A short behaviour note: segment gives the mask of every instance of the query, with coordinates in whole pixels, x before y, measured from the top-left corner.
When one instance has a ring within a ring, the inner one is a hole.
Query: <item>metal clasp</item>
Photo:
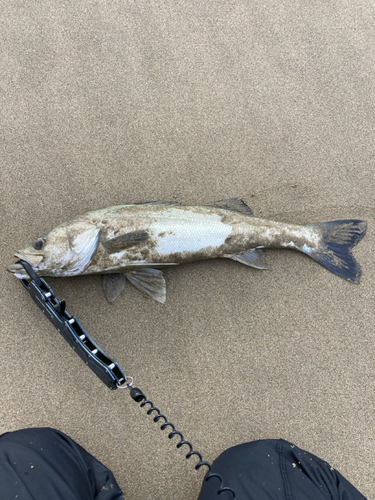
[[[129,389],[133,386],[134,382],[134,381],[133,377],[129,376],[126,376],[125,378],[125,382],[122,384],[117,384],[117,388],[120,389]],[[131,382],[130,383],[126,383],[130,378],[131,380]]]

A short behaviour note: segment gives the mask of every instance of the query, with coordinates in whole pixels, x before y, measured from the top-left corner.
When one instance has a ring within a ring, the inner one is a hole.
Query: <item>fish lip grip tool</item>
[[[131,387],[127,380],[132,377],[126,377],[120,365],[101,349],[88,334],[75,316],[71,316],[66,310],[65,300],[59,301],[50,286],[34,272],[33,268],[25,261],[19,261],[32,280],[21,279],[23,285],[28,291],[31,297],[44,314],[73,349],[100,379],[104,383],[112,390],[122,387]]]
[[[192,444],[184,438],[183,434],[179,431],[175,427],[145,395],[139,388],[133,387],[133,378],[125,375],[120,365],[101,349],[91,338],[75,316],[71,316],[66,310],[65,300],[59,301],[51,288],[44,279],[40,278],[26,261],[17,261],[22,265],[29,276],[31,281],[22,278],[21,283],[44,314],[73,349],[109,389],[114,390],[118,388],[123,389],[130,389],[130,395],[134,401],[147,408],[147,415],[157,414],[152,417],[154,422],[161,422],[161,430],[171,428],[167,438],[171,439],[176,435],[180,440],[175,446],[180,449],[184,444],[190,449],[186,455],[187,459],[194,455],[198,457],[199,462],[194,466],[197,471],[202,465],[208,468],[205,478],[206,481],[214,477],[221,481],[216,494],[227,492],[235,500],[236,496],[234,491],[230,487],[226,487],[220,475],[213,472],[211,464],[203,460],[201,453],[194,450]]]

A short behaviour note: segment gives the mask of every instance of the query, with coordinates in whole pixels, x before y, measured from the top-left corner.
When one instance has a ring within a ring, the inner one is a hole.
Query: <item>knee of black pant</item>
[[[122,493],[110,470],[108,469],[68,436],[60,431],[52,428],[30,428],[3,434],[0,438],[0,481],[4,498],[21,498],[27,500],[36,499],[41,500],[55,498],[90,500],[95,499],[99,491],[109,484],[111,488],[108,494],[108,499],[123,498]],[[103,500],[107,499],[102,495]]]
[[[1,435],[0,436],[0,440],[14,441],[24,441],[28,437],[34,436],[36,435],[40,438],[47,437],[48,439],[52,432],[53,433],[60,434],[61,432],[56,429],[48,427],[39,427],[35,428],[29,428],[21,429],[14,431],[7,432]]]
[[[223,486],[231,488],[235,493],[237,498],[249,500],[269,500],[270,498],[284,500],[288,498],[306,498],[306,500],[323,500],[327,498],[345,498],[349,500],[366,500],[364,496],[340,474],[330,467],[328,463],[288,442],[281,439],[277,440],[270,439],[246,443],[231,448],[223,452],[214,462],[212,468],[212,474],[219,474],[223,482]],[[215,500],[220,485],[217,480],[213,478],[203,482],[201,493],[198,500]],[[222,493],[221,497],[225,500],[234,498],[228,494]]]
[[[224,451],[212,464],[212,474],[217,474],[222,478],[222,487],[227,487],[232,489],[238,498],[249,500],[263,500],[271,498],[278,498],[282,499],[285,497],[275,497],[273,491],[279,492],[283,487],[283,481],[279,466],[279,457],[276,451],[276,446],[277,440],[263,440],[245,443],[235,446]],[[203,481],[202,489],[198,500],[213,500],[219,498],[217,494],[221,483],[213,477]],[[224,492],[219,495],[224,500],[233,500],[233,495],[229,492]]]

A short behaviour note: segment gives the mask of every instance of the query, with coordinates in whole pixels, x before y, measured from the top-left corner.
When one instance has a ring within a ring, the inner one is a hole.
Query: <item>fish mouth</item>
[[[29,278],[29,276],[26,272],[22,265],[19,263],[14,263],[16,264],[11,264],[7,266],[7,270],[13,274],[13,275],[19,279],[25,279]]]
[[[23,264],[16,262],[18,263],[11,264],[7,266],[7,270],[13,274],[13,275],[19,279],[30,279],[30,277],[22,265]],[[27,257],[20,253],[15,253],[14,256],[19,259],[27,262],[33,269],[36,273],[38,271],[37,267],[44,258],[40,255],[27,256]]]

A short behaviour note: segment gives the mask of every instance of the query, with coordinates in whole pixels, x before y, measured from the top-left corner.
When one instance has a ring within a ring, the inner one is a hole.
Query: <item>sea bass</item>
[[[176,202],[164,203],[156,202],[132,203],[87,212],[39,237],[34,243],[16,252],[14,256],[29,263],[39,276],[67,277],[81,275],[102,274],[105,294],[109,301],[113,302],[125,287],[126,279],[147,295],[162,303],[166,301],[166,283],[160,268],[211,258],[227,258],[258,269],[265,269],[263,248],[287,248],[305,253],[334,273],[354,283],[359,283],[361,269],[350,251],[366,233],[367,223],[361,220],[342,220],[302,225],[282,223],[255,217],[250,209],[242,200],[234,198],[211,203],[203,206],[184,206]],[[29,278],[20,263],[8,265],[8,270],[21,280]]]

